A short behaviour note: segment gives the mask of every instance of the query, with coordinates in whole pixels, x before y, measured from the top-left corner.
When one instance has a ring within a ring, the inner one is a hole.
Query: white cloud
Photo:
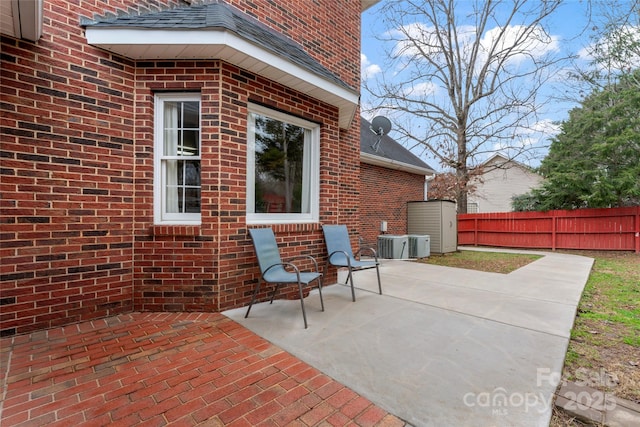
[[[525,133],[537,133],[542,134],[548,137],[554,136],[560,132],[561,127],[558,123],[554,123],[551,119],[543,119],[533,124],[530,129],[526,130],[525,129]]]
[[[613,32],[611,38],[604,37],[582,48],[578,53],[580,59],[587,62],[593,62],[596,58],[595,52],[598,52],[598,56],[607,57],[611,58],[611,67],[619,70],[640,68],[640,48],[636,47],[634,51],[630,50],[626,54],[616,60],[614,53],[620,49],[615,44],[617,36],[619,44],[630,46],[634,43],[637,47],[640,42],[640,27],[626,25],[618,28]],[[600,64],[600,67],[605,68],[606,64]]]
[[[594,58],[592,54],[594,44],[587,46],[579,50],[578,54],[578,58],[581,60],[588,61],[592,61]]]
[[[441,55],[442,52],[438,45],[435,28],[418,22],[404,26],[400,29],[391,31],[390,35],[396,42],[393,51],[393,56],[410,57],[428,55],[430,56]]]
[[[376,64],[372,64],[368,59],[365,54],[361,53],[361,77],[362,81],[364,81],[374,77],[378,74],[382,72],[381,67]]]
[[[528,31],[526,27],[521,25],[511,26],[504,27],[496,27],[486,32],[483,36],[480,44],[486,56],[495,45],[497,52],[504,52],[509,55],[509,60],[519,64],[529,58],[539,58],[549,53],[555,52],[559,51],[559,37],[546,34],[546,32],[539,26],[530,29],[524,40],[525,35]],[[509,51],[512,47],[517,45],[518,46],[515,50]]]
[[[518,65],[528,59],[537,59],[549,53],[560,51],[560,37],[548,34],[540,27],[536,27],[529,31],[528,38],[524,39],[528,27],[520,25],[503,27],[495,27],[485,32],[479,40],[479,68],[488,58],[489,52],[494,51],[494,57],[499,57],[501,53],[509,56],[509,62]],[[394,51],[395,55],[412,58],[428,55],[433,57],[442,55],[442,50],[439,45],[435,28],[421,23],[413,23],[390,33],[397,41]],[[463,59],[467,63],[477,36],[475,26],[463,25],[456,28],[457,37]],[[510,50],[515,44],[519,46],[514,50]]]
[[[435,94],[438,90],[438,86],[431,82],[422,82],[411,85],[413,86],[404,89],[404,96],[408,98],[420,98],[426,96]]]
[[[521,151],[529,151],[532,153],[536,150],[542,149],[548,145],[550,138],[558,134],[561,130],[561,126],[550,119],[543,119],[527,127],[521,127],[514,133],[514,137],[510,140],[502,140],[494,141],[491,147],[493,152],[502,153],[508,156],[512,156]]]

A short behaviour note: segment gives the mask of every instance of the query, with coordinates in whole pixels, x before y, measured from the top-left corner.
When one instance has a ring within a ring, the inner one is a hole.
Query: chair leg
[[[354,286],[353,279],[353,274],[351,268],[349,268],[349,271],[348,280],[350,280],[351,289],[352,297],[352,301],[354,302],[356,301],[355,296]],[[346,285],[346,282],[345,283]]]
[[[305,308],[304,304],[303,291],[301,282],[298,282],[299,293],[303,316],[305,327],[306,330],[308,326],[307,324],[307,320]]]
[[[319,294],[321,302],[321,306],[323,313],[324,311],[324,306],[322,294],[322,277],[321,275],[318,279],[318,286]]]
[[[379,290],[379,294],[382,295],[382,291],[381,284],[380,275],[378,266],[376,263],[376,270],[378,282]]]
[[[274,300],[276,294],[279,288],[280,284],[281,283],[277,283],[274,290],[270,300],[270,304],[272,304]]]
[[[327,262],[325,264],[324,270],[320,279],[321,280],[323,279],[321,278],[327,277],[328,269],[329,265],[329,261],[327,259]],[[322,305],[323,305],[322,298],[321,299]],[[323,307],[323,311],[324,311],[324,307]]]
[[[245,318],[247,318],[251,309],[252,306],[255,301],[257,295],[260,288],[261,282],[261,277],[260,279],[259,277],[258,282],[254,290],[250,304],[245,315]]]

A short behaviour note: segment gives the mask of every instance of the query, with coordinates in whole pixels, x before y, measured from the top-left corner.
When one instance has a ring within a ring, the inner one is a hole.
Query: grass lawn
[[[496,252],[466,251],[460,251],[439,255],[434,255],[419,261],[429,264],[491,272],[507,274],[542,257],[538,255],[519,254]]]
[[[595,258],[595,262],[580,301],[565,361],[563,379],[585,382],[592,387],[640,404],[640,255],[629,252],[601,251],[570,251],[569,253]],[[534,260],[528,255],[493,252],[460,251],[443,256],[435,255],[422,261],[426,263],[504,273],[514,270]],[[550,426],[581,426],[582,424],[560,413],[555,413]]]

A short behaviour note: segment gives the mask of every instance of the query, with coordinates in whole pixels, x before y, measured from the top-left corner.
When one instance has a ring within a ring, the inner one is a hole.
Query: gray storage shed
[[[408,202],[407,213],[408,217],[407,222],[408,234],[425,235],[430,235],[430,245],[431,253],[442,253],[453,252],[457,250],[457,215],[455,202],[440,200],[430,200],[428,201],[420,201]]]

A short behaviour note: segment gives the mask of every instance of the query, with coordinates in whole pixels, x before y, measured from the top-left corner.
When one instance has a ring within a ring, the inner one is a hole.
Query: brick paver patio
[[[152,426],[175,425],[283,426],[287,425],[310,426],[404,426],[403,422],[354,392],[219,313],[133,313],[19,336],[3,338],[0,342],[1,380],[0,425],[5,426],[82,426]]]

